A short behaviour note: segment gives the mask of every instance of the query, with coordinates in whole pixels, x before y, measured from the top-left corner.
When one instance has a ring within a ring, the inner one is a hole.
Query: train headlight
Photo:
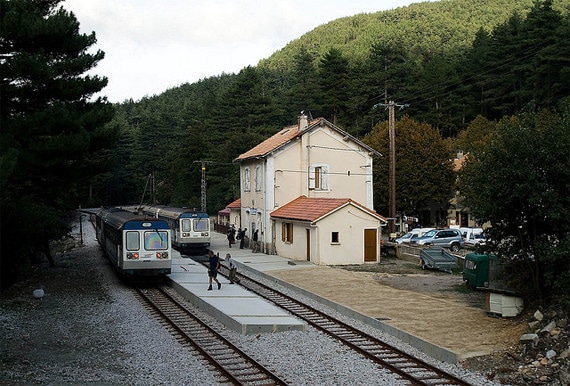
[[[135,259],[135,260],[139,258],[139,253],[138,252],[133,254],[133,259]]]
[[[159,259],[167,259],[168,257],[168,252],[157,252],[156,254],[156,258]]]
[[[139,254],[137,253],[130,252],[126,254],[128,260],[129,259],[135,259],[135,260],[139,258]]]
[[[183,233],[182,236],[182,237],[186,237],[189,235],[187,233]]]
[[[207,232],[203,232],[202,231],[201,236],[205,237],[209,236],[209,233]]]

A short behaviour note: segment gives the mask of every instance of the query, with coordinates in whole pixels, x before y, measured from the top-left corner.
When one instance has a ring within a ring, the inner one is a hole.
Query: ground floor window
[[[282,241],[292,243],[293,241],[293,224],[284,222],[283,224],[282,222]]]
[[[331,232],[331,243],[335,243],[336,244],[340,243],[339,238],[339,232]]]

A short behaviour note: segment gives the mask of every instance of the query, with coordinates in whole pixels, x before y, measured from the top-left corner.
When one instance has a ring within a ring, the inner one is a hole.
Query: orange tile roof
[[[277,133],[236,158],[236,161],[256,157],[263,156],[285,144],[294,138],[299,134],[298,125],[293,125],[284,128]]]
[[[337,209],[348,204],[352,204],[367,212],[383,221],[387,221],[384,217],[356,202],[348,198],[309,198],[303,195],[275,210],[270,215],[271,217],[303,221],[308,221],[312,222],[317,220]]]
[[[237,209],[241,208],[241,198],[237,199],[225,207],[228,208]]]
[[[329,122],[321,117],[309,121],[307,127],[300,132],[298,124],[297,125],[287,126],[277,133],[236,158],[234,161],[242,161],[249,158],[263,157],[289,142],[296,137],[317,127],[324,123],[336,130],[344,136],[350,138],[369,151],[381,156],[379,152],[362,142],[348,133]]]

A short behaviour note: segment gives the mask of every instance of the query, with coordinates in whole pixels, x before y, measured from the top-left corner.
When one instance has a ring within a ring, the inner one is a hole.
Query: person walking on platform
[[[228,262],[229,266],[229,276],[230,284],[238,283],[239,285],[240,280],[236,277],[237,271],[237,266],[233,258],[232,258],[230,253],[227,253],[226,256],[225,260]]]
[[[221,289],[221,284],[218,280],[217,277],[217,273],[220,266],[219,255],[215,255],[211,248],[208,252],[209,262],[209,268],[208,272],[209,280],[209,284],[208,291],[212,290],[212,283],[214,280],[217,284],[218,288],[218,290]]]

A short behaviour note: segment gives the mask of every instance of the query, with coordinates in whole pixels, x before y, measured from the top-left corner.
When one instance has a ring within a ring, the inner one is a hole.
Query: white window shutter
[[[315,189],[315,167],[311,166],[309,168],[309,177],[308,184],[309,189]]]
[[[324,190],[329,190],[329,180],[328,167],[327,165],[323,165],[321,168],[321,189]]]
[[[246,191],[250,191],[251,187],[250,186],[250,168],[248,167],[246,167],[244,171],[244,190]]]
[[[261,166],[256,166],[255,175],[255,179],[256,191],[260,191],[261,189],[262,183],[262,179]]]

